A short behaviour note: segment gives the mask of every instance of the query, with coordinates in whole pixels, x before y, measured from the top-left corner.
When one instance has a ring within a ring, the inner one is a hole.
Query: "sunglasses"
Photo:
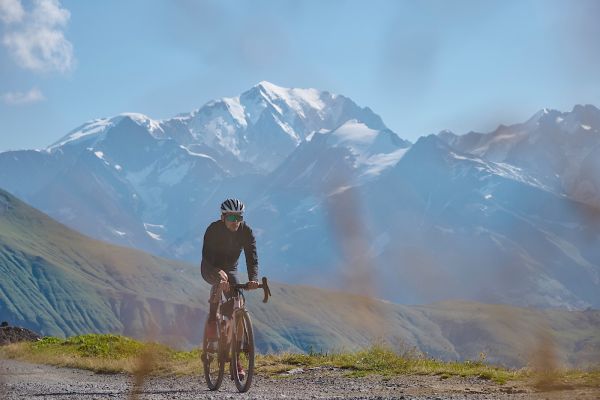
[[[239,222],[243,221],[243,215],[237,214],[228,214],[225,216],[225,220],[229,222]]]

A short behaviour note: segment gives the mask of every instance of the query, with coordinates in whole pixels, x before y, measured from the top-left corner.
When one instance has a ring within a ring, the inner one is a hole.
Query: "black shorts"
[[[201,274],[204,280],[212,286],[217,285],[220,281],[219,269],[215,268],[211,266],[202,259],[201,266]],[[230,284],[240,284],[237,275],[237,267],[227,269],[222,269],[226,272]]]
[[[217,294],[216,288],[220,280],[219,270],[210,266],[209,264],[203,261],[201,264],[201,272],[203,279],[211,285],[209,303],[213,304],[217,304],[220,300]],[[237,291],[229,291],[224,293],[227,300],[223,305],[221,312],[225,315],[231,318],[233,310],[233,300],[232,298]],[[237,275],[237,269],[232,269],[230,270],[223,270],[227,273],[229,284],[238,284],[239,282]],[[216,306],[212,312],[216,313]],[[211,315],[214,319],[215,315],[211,314]]]

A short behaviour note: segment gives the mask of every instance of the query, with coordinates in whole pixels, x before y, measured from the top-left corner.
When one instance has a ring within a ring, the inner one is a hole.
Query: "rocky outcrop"
[[[41,337],[40,335],[26,328],[9,326],[9,325],[5,320],[0,326],[0,345],[7,345],[7,344],[25,341],[34,341],[40,339]]]

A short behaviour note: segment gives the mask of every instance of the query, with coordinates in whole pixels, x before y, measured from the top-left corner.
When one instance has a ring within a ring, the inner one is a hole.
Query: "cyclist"
[[[255,237],[251,229],[244,221],[243,215],[245,206],[240,200],[233,198],[228,198],[221,205],[221,219],[210,224],[205,232],[202,252],[201,273],[204,280],[212,285],[209,303],[210,307],[206,334],[209,340],[216,340],[217,334],[216,314],[219,301],[217,289],[221,289],[228,299],[235,295],[229,289],[229,284],[238,284],[237,269],[238,262],[242,249],[244,250],[249,281],[247,289],[256,289],[259,285],[257,280],[258,272],[258,263]],[[222,312],[230,318],[234,307],[227,307]],[[243,375],[245,371],[237,371]]]

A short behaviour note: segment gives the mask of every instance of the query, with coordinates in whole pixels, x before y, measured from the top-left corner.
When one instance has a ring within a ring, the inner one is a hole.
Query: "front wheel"
[[[216,340],[208,340],[207,330],[209,322],[207,321],[205,325],[204,334],[202,353],[201,358],[203,365],[205,379],[208,387],[212,391],[218,390],[223,380],[225,360],[224,360],[220,337],[221,331],[220,326],[222,321],[216,320]]]
[[[253,379],[255,355],[253,332],[251,321],[247,311],[243,310],[235,313],[235,326],[232,344],[232,372],[235,384],[239,392],[245,392],[249,390]]]

